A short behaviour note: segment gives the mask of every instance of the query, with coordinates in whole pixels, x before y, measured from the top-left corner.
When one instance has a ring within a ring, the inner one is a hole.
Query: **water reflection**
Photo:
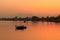
[[[23,21],[17,21],[19,22],[13,21],[0,21],[0,40],[60,40],[60,23],[48,22],[33,22],[29,21],[24,23]],[[23,31],[18,30],[18,31],[15,30],[15,26],[16,24],[19,25],[23,25],[27,26],[27,29]]]

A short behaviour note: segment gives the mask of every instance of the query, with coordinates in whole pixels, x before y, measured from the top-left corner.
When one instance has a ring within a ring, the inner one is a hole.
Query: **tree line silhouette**
[[[9,21],[25,21],[23,22],[28,21],[34,21],[32,22],[37,21],[42,21],[53,22],[60,22],[60,15],[59,15],[55,17],[54,16],[48,17],[50,16],[44,17],[40,17],[42,18],[35,16],[22,18],[20,16],[19,18],[16,16],[12,18],[0,18],[0,20],[6,21],[4,20]]]

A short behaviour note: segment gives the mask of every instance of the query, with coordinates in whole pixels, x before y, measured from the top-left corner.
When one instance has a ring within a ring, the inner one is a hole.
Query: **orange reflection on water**
[[[0,40],[60,40],[60,24],[59,26],[60,23],[48,22],[25,22],[27,23],[21,22],[17,22],[17,25],[21,25],[21,23],[26,26],[27,26],[27,29],[25,30],[15,30],[15,28],[16,22],[14,21],[0,21]]]

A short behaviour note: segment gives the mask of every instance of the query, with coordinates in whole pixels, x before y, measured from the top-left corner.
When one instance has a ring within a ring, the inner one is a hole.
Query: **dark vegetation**
[[[35,16],[22,18],[20,17],[18,18],[17,16],[12,18],[0,18],[0,20],[6,21],[4,20],[9,21],[25,21],[23,22],[30,21],[34,21],[32,22],[37,21],[42,21],[53,22],[60,22],[60,15],[59,15],[55,17],[54,16],[50,17],[49,16],[45,17],[40,17],[42,18]]]

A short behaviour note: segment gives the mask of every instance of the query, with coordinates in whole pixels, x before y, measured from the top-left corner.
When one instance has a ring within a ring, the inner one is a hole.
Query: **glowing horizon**
[[[46,16],[48,15],[48,16],[55,16],[60,14],[60,0],[0,0],[0,15],[2,17],[2,16],[16,16],[16,15],[21,15],[21,13],[25,14],[23,16],[25,15],[25,16],[28,15],[29,16],[29,15]],[[28,15],[28,14],[30,14]],[[4,14],[4,15],[3,14]]]

